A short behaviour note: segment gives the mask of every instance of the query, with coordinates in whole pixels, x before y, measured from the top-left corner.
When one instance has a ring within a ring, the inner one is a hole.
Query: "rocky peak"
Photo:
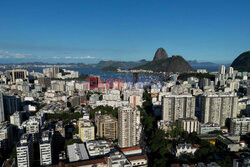
[[[155,61],[168,58],[168,54],[166,52],[163,48],[158,48],[153,59],[153,61]]]

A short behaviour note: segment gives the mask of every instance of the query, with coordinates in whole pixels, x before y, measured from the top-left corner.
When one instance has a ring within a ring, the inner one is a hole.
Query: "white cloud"
[[[27,54],[17,53],[13,53],[8,51],[0,50],[0,59],[9,59],[13,58],[18,59],[23,59],[28,57],[32,55],[31,54]]]
[[[56,56],[51,57],[54,59],[60,59],[60,57]]]
[[[67,56],[66,55],[65,59],[96,59],[96,57],[87,56],[83,57],[79,56],[81,57],[77,56],[75,57]]]

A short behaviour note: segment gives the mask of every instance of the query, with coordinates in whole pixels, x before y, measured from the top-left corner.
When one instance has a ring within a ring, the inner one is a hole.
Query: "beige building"
[[[78,125],[79,123],[78,127],[79,125],[79,136],[82,141],[82,142],[86,142],[90,140],[94,140],[95,138],[95,128],[93,124],[93,123],[88,120],[79,120]]]
[[[16,80],[19,79],[24,79],[22,80],[27,79],[28,71],[26,70],[21,69],[17,69],[15,70],[10,70],[6,71],[8,78],[10,78],[10,79],[12,83],[16,83]]]
[[[135,146],[139,144],[141,130],[140,119],[140,111],[136,110],[136,108],[128,107],[121,107],[123,108],[119,108],[118,115],[118,145],[122,148]]]
[[[95,119],[95,123],[97,127],[97,136],[98,136],[102,138],[110,139],[115,140],[118,138],[118,123],[116,118],[111,115],[96,115]]]
[[[162,117],[162,120],[167,121],[175,121],[179,119],[180,118],[195,118],[195,97],[191,95],[166,95],[164,96],[163,97]]]

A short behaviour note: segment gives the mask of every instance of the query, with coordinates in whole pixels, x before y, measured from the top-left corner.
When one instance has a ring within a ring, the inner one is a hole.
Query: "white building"
[[[123,100],[129,100],[129,97],[133,95],[138,96],[144,97],[143,96],[143,94],[144,90],[142,89],[125,89],[123,92]]]
[[[86,143],[86,147],[90,156],[92,157],[95,156],[104,155],[109,153],[111,149],[111,145],[114,143],[110,143],[104,140],[94,140],[90,141],[87,141]]]
[[[52,137],[50,132],[49,131],[45,131],[44,133],[43,131],[43,135],[42,133],[41,139],[39,143],[40,155],[40,165],[43,166],[52,165],[53,158],[52,145]]]
[[[29,134],[23,134],[21,138],[19,144],[18,142],[16,150],[17,152],[17,166],[20,167],[31,167],[33,163],[33,149],[32,136]]]
[[[129,104],[134,107],[138,106],[142,107],[142,97],[137,95],[133,95],[129,97]]]
[[[189,153],[194,154],[197,150],[198,148],[191,145],[192,144],[188,144],[184,143],[186,144],[178,144],[175,148],[174,153],[176,157],[178,157],[182,155],[183,154]]]
[[[73,162],[83,160],[88,160],[89,158],[85,145],[83,144],[73,143],[75,144],[69,145],[67,147],[68,157],[70,162]]]
[[[204,124],[200,124],[199,130],[200,130],[199,134],[209,134],[207,133],[212,132],[216,130],[220,131],[221,129],[221,128],[218,124],[212,123],[208,123],[210,122]]]
[[[39,133],[40,129],[40,124],[39,120],[35,118],[32,118],[28,120],[26,126],[26,133],[30,134]]]
[[[203,123],[211,122],[212,123],[216,123],[220,125],[220,126],[224,126],[225,124],[226,119],[231,118],[233,118],[237,116],[238,106],[238,98],[236,95],[232,94],[224,94],[218,93],[220,94],[206,94],[202,95],[202,106],[201,119]]]
[[[19,111],[16,112],[12,115],[10,117],[10,123],[17,126],[21,126],[22,122],[22,119],[21,112],[17,112]]]
[[[91,104],[95,104],[99,99],[99,95],[97,94],[92,94],[89,99],[89,103]]]
[[[122,107],[130,105],[129,104],[129,102],[127,101],[121,101],[117,100],[111,101],[103,100],[99,101],[99,99],[94,106],[93,104],[94,107],[99,106],[107,106],[105,105],[110,106],[114,108]]]
[[[103,94],[103,100],[109,101],[113,101],[120,100],[120,95],[109,94],[105,94],[104,96]]]
[[[128,107],[123,107],[118,109],[118,130],[119,128],[118,135],[118,145],[122,148],[127,147],[131,147],[139,144],[140,136],[141,132],[140,115],[140,111],[136,110],[136,108]]]
[[[197,119],[191,118],[180,118],[179,120],[178,118],[178,123],[179,121],[180,125],[183,129],[189,133],[190,133],[194,132],[199,133],[199,121]]]
[[[157,127],[160,129],[161,129],[167,133],[168,132],[172,130],[173,128],[173,126],[174,122],[170,121],[159,120],[157,123]]]
[[[180,118],[195,118],[195,97],[191,95],[165,95],[163,98],[162,116],[162,120],[169,121],[175,121],[179,119]]]
[[[247,117],[243,118],[232,118],[230,122],[230,133],[236,135],[244,135],[250,132],[250,117]]]
[[[113,154],[112,152],[108,158],[108,166],[111,167],[132,167],[131,163],[128,160],[125,156],[125,155],[120,152],[114,152]]]
[[[221,65],[219,68],[219,73],[221,74],[225,74],[226,70],[226,69],[225,65]]]

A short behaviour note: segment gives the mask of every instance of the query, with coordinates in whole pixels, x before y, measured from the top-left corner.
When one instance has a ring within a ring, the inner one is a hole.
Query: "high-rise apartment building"
[[[221,74],[225,74],[226,70],[226,67],[223,65],[222,64],[219,68],[219,73]]]
[[[40,165],[43,166],[52,165],[53,159],[53,155],[52,138],[52,134],[48,131],[46,131],[42,133],[41,139],[39,143],[40,155]]]
[[[13,130],[13,126],[7,122],[4,122],[0,123],[0,149],[3,150],[9,150],[13,145],[15,141]]]
[[[96,115],[95,119],[95,123],[97,127],[97,136],[101,137],[102,138],[110,139],[114,140],[117,139],[118,135],[118,123],[116,118],[111,115]]]
[[[10,79],[12,83],[16,83],[16,80],[19,79],[27,79],[28,71],[26,70],[21,69],[17,69],[15,70],[10,70],[6,71],[7,77]]]
[[[38,82],[42,87],[43,88],[47,88],[51,86],[51,78],[47,78],[45,77],[43,78],[38,78]]]
[[[83,141],[81,142],[86,142],[90,140],[94,140],[95,138],[95,128],[93,124],[93,123],[88,120],[79,120],[78,125],[79,123],[78,127],[79,125],[79,133],[80,139]]]
[[[118,113],[118,144],[121,148],[130,147],[140,144],[139,143],[141,131],[140,118],[140,110],[139,112],[136,108],[128,107],[121,107],[123,108],[119,108]]]
[[[219,124],[220,126],[224,126],[227,119],[236,117],[237,116],[238,102],[238,98],[236,95],[230,94],[205,94],[201,96],[202,100],[202,104],[201,121],[204,123],[210,122]]]
[[[2,93],[0,93],[0,94],[0,122],[6,121],[5,120],[4,108],[3,97]]]
[[[52,76],[53,78],[57,78],[57,74],[59,73],[59,67],[55,66],[53,67],[52,68]]]
[[[4,107],[5,114],[9,114],[10,115],[14,113],[20,109],[21,101],[21,99],[19,97],[7,95],[3,95],[3,99]]]
[[[246,117],[244,118],[235,118],[231,119],[230,124],[230,133],[236,135],[244,135],[250,132],[250,117]]]
[[[31,167],[33,163],[33,147],[32,136],[29,134],[23,134],[20,140],[21,141],[17,143],[17,149],[16,147],[17,155],[17,166],[20,167]]]
[[[163,98],[162,116],[162,120],[167,121],[175,121],[179,119],[180,118],[195,118],[195,97],[191,95],[165,95]]]
[[[233,67],[229,67],[228,69],[228,73],[229,77],[233,78],[234,71]]]

